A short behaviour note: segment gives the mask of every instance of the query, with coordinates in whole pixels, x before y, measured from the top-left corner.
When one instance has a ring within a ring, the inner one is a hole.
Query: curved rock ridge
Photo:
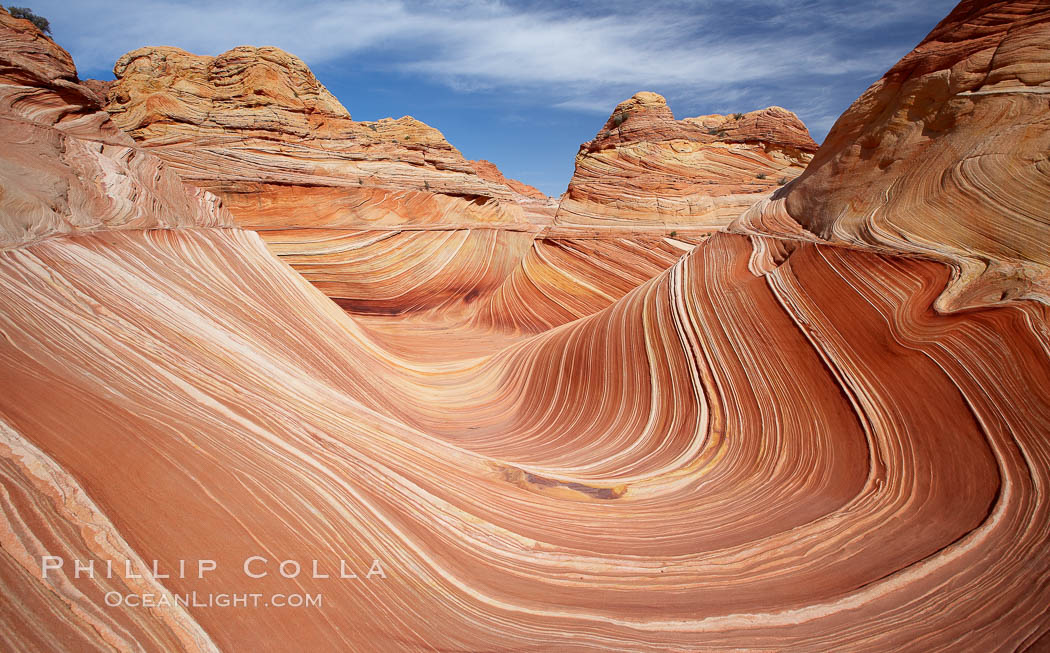
[[[147,220],[149,210],[191,197],[164,173],[135,180],[135,165],[111,164],[91,203],[69,195],[94,230],[57,232],[0,250],[0,587],[0,648],[10,650],[742,651],[1040,651],[1050,642],[1050,306],[1027,300],[947,314],[933,309],[953,272],[944,262],[847,243],[818,243],[773,202],[748,214],[747,233],[717,233],[601,310],[530,337],[475,331],[452,319],[417,330],[411,318],[353,317],[272,254],[257,232],[214,227],[198,213],[175,229]],[[3,198],[29,182],[13,174],[30,146],[43,161],[59,156],[47,136],[105,145],[106,119],[82,107],[74,73],[52,89],[18,65],[5,65],[0,85],[3,119],[39,128],[0,148]],[[294,608],[262,601],[228,606],[198,604],[216,594],[321,595],[320,603]],[[185,608],[108,606],[109,593],[196,596]],[[32,53],[51,47],[0,11],[0,43]],[[999,219],[1009,222],[1028,191],[1000,179],[1010,171],[991,167],[988,182],[1008,191]],[[97,208],[142,202],[138,228],[90,217]],[[1017,2],[987,9],[1022,33],[1039,5]],[[939,31],[980,29],[984,16],[965,3]],[[114,574],[77,575],[72,561],[113,564]],[[520,318],[540,330],[562,319],[542,308]],[[604,261],[596,251],[567,258],[603,263],[612,287],[615,259]],[[179,562],[214,561],[210,572],[179,574]],[[63,556],[64,568],[41,576],[43,555]],[[16,215],[31,227],[49,215],[31,210]],[[279,573],[285,559],[302,566],[294,579]],[[541,240],[532,249],[552,261],[559,255]],[[243,563],[251,557],[266,576],[248,577]],[[1036,62],[1050,43],[1042,40],[1025,57]],[[70,137],[56,115],[82,134]]]
[[[576,168],[553,225],[556,231],[587,231],[597,227],[613,227],[625,230],[649,229],[714,231],[739,215],[745,209],[800,174],[817,148],[802,122],[793,113],[779,107],[724,116],[712,115],[676,120],[663,97],[653,92],[642,92],[619,104],[594,140],[582,145],[576,159]]]
[[[703,238],[676,234],[668,237],[657,234],[624,237],[612,234],[607,237],[575,238],[540,237],[533,241],[525,256],[494,292],[473,306],[468,322],[475,327],[530,334],[544,331],[592,314],[611,305],[632,290],[670,267]]]
[[[1047,2],[964,1],[924,41],[869,89],[839,119],[805,173],[790,186],[753,209],[738,223],[737,228],[886,251],[912,253],[947,261],[954,267],[952,282],[938,300],[937,309],[949,311],[1023,299],[1050,302],[1050,92],[1050,7]]]

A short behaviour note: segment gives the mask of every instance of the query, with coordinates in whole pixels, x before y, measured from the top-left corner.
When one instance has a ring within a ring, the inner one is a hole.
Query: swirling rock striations
[[[469,314],[468,322],[477,328],[522,333],[538,333],[589,315],[607,307],[638,286],[666,270],[703,238],[695,234],[687,235],[637,234],[627,237],[615,231],[609,235],[574,238],[538,237],[506,279],[494,292],[478,301]]]
[[[1050,140],[1050,48],[1050,30],[1044,2],[989,2],[965,1],[916,48],[859,98],[834,126],[812,164],[790,189],[751,211],[741,227],[794,235],[802,232],[819,241],[937,257],[954,267],[953,281],[937,303],[943,311],[1027,298],[1047,301],[1050,280]]]
[[[817,193],[796,181],[724,233],[715,234],[602,310],[528,338],[482,335],[461,326],[375,334],[374,322],[406,323],[405,317],[353,318],[270,252],[258,234],[229,226],[202,196],[169,181],[174,173],[147,152],[98,157],[63,214],[52,206],[61,193],[15,174],[32,149],[58,179],[81,172],[53,146],[58,137],[106,152],[113,128],[92,106],[59,48],[0,10],[2,118],[24,126],[2,134],[0,191],[22,203],[4,205],[5,248],[0,253],[0,580],[4,595],[0,644],[5,650],[733,650],[873,651],[1042,650],[1050,640],[1050,436],[1050,307],[1025,299],[950,314],[934,310],[954,271],[943,258],[918,257],[912,245],[821,240],[790,215],[785,195]],[[1008,19],[1010,34],[1050,22],[1050,4],[964,3],[934,32],[944,44]],[[106,594],[321,594],[321,605],[108,607]],[[1007,202],[995,218],[1008,222],[1028,199],[1027,178],[993,166],[987,179]],[[72,560],[115,563],[113,576],[76,574]],[[1038,140],[1046,105],[1034,114],[1012,115]],[[215,562],[203,576],[177,573],[179,560]],[[63,556],[66,566],[41,577],[42,555]],[[294,580],[278,573],[282,559],[304,566]],[[246,577],[243,564],[254,555],[267,576]],[[1025,60],[1038,61],[1050,42],[1032,41]],[[160,214],[174,206],[187,210],[177,224]],[[56,84],[33,70],[62,71]],[[343,560],[358,578],[337,578]]]
[[[633,288],[673,264],[680,255],[777,188],[800,174],[816,147],[802,122],[793,114],[778,107],[726,116],[712,115],[675,120],[663,97],[644,91],[618,105],[596,138],[580,147],[574,174],[551,225],[539,235],[523,263],[477,312],[473,324],[488,324],[530,332],[542,331],[603,309]]]
[[[472,322],[535,333],[596,312],[668,267],[687,250],[802,171],[816,147],[802,122],[793,114],[778,107],[726,116],[713,115],[675,120],[663,97],[644,91],[620,104],[594,140],[581,146],[573,177],[550,226],[539,235],[522,263],[477,311]]]
[[[5,145],[0,165],[0,249],[14,248],[50,237],[102,230],[164,228],[203,226],[232,226],[230,216],[220,208],[218,200],[205,191],[185,187],[181,179],[156,158],[137,150],[132,139],[110,122],[95,92],[79,84],[71,57],[28,22],[0,12],[0,138]]]

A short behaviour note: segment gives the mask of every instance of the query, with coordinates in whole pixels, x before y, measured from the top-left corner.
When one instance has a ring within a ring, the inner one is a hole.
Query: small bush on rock
[[[51,34],[49,22],[47,19],[35,14],[30,8],[12,6],[7,9],[12,17],[29,20],[32,23],[42,32],[46,34]]]

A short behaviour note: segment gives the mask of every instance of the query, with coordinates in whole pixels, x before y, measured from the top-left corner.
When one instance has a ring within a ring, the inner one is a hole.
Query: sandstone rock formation
[[[346,309],[358,315],[422,313],[469,322],[480,328],[536,332],[600,310],[673,263],[681,253],[801,170],[815,146],[795,116],[778,108],[726,117],[708,116],[676,122],[660,96],[645,92],[620,105],[614,114],[634,117],[589,145],[596,153],[580,155],[569,192],[560,204],[530,186],[507,179],[488,161],[466,161],[437,131],[409,118],[357,123],[297,58],[274,48],[241,47],[214,58],[195,56],[174,48],[143,48],[123,56],[114,68],[118,80],[105,90],[108,110],[123,129],[191,182],[220,196],[240,226],[258,230],[274,251]],[[580,212],[603,212],[609,219],[580,217]]]
[[[789,111],[778,107],[726,116],[712,115],[676,120],[661,95],[644,91],[619,104],[595,139],[581,146],[574,174],[555,220],[556,230],[573,232],[598,226],[614,227],[628,231],[653,229],[709,232],[728,223],[745,209],[800,174],[817,148],[801,121]]]
[[[502,175],[487,168],[484,178],[438,131],[410,117],[356,122],[299,59],[276,48],[239,47],[216,57],[197,56],[171,47],[150,47],[126,54],[115,65],[116,82],[108,89],[106,107],[117,124],[191,183],[219,195],[239,226],[257,230],[280,256],[332,297],[350,309],[366,312],[408,312],[433,308],[451,297],[491,292],[514,265],[513,254],[525,252],[533,233],[552,218],[547,198],[518,202],[523,186],[512,189]]]
[[[473,160],[469,162],[473,167],[479,176],[486,180],[499,184],[507,186],[517,193],[521,195],[535,199],[544,200],[548,197],[537,189],[531,186],[512,179],[507,179],[494,164],[486,160]]]
[[[29,22],[0,12],[3,28],[0,32],[0,137],[4,141],[3,166],[0,170],[0,250],[19,247],[53,236],[122,229],[174,228],[192,226],[229,226],[233,223],[212,195],[194,188],[185,193],[182,180],[154,157],[140,153],[133,140],[109,121],[94,91],[79,84],[71,57]]]
[[[713,115],[675,120],[663,97],[644,91],[619,105],[594,140],[581,146],[573,178],[550,226],[541,232],[521,264],[475,313],[473,325],[495,324],[528,332],[542,331],[598,311],[673,264],[687,250],[801,172],[816,147],[803,124],[791,112],[775,107],[745,114]]]
[[[1023,268],[1040,264],[1025,248],[1047,221],[1047,204],[1034,204],[1049,171],[1038,162],[1021,171],[980,159],[980,188],[992,190],[963,230],[931,221],[945,239],[920,252],[907,232],[854,231],[836,191],[839,179],[820,166],[601,311],[532,336],[479,332],[451,321],[416,329],[412,316],[354,318],[278,259],[256,233],[236,227],[208,193],[182,186],[173,167],[193,159],[134,145],[98,109],[95,92],[79,83],[66,52],[0,10],[0,171],[0,587],[0,648],[7,650],[733,650],[1043,650],[1050,641],[1050,500],[1050,310],[1040,294],[1024,292],[951,314],[934,309],[965,255],[980,260],[990,249],[971,233],[993,233]],[[1025,37],[1050,22],[1050,3],[963,2],[917,50],[925,64],[889,73],[901,86],[887,107],[901,133],[917,135],[895,107],[921,105],[908,80],[965,69],[956,55],[992,43],[991,70],[1023,70],[1044,57],[1050,41]],[[953,189],[939,170],[969,170],[970,134],[987,117],[973,106],[1001,94],[977,92],[951,101],[953,128],[920,134],[941,166],[930,174],[882,175],[880,150],[851,163],[850,173],[882,185],[858,196],[902,198],[881,207],[867,224],[925,224],[944,209],[921,192],[929,183]],[[180,605],[170,599],[190,594],[322,595],[319,606]],[[1027,111],[1002,113],[993,138],[1022,123],[1026,136],[1042,143],[1050,108],[1010,89]],[[169,599],[153,608],[111,606],[111,593]],[[283,559],[303,567],[293,580],[278,572]],[[64,558],[63,568],[40,573],[47,555]],[[77,575],[73,560],[113,572]],[[840,207],[838,213],[801,214],[809,206]],[[260,579],[243,573],[250,557],[256,558]],[[811,229],[837,218],[827,238]],[[413,328],[376,331],[380,320]],[[338,579],[342,560],[358,577]],[[1006,44],[1025,36],[1021,53]],[[201,559],[216,568],[194,574]]]
[[[936,257],[953,265],[953,281],[938,302],[939,309],[950,310],[1024,298],[1048,300],[1050,285],[1050,117],[1046,111],[1050,82],[1050,29],[1039,2],[982,2],[967,0],[839,118],[820,151],[793,189],[754,209],[742,223],[794,237],[801,231],[814,240]]]

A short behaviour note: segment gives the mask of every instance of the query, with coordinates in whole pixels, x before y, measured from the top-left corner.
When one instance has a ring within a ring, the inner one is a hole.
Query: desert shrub
[[[672,230],[670,233],[670,237],[674,238],[675,237],[677,236],[677,232],[676,230]]]
[[[767,175],[764,173],[758,173],[756,176],[757,179],[763,180],[767,178]]]
[[[51,32],[49,22],[47,19],[35,14],[30,8],[22,7],[12,7],[7,9],[12,17],[29,20],[32,23],[43,33],[48,34]]]
[[[782,186],[788,183],[789,179],[786,177],[782,177],[778,179],[778,185]]]
[[[621,111],[616,114],[613,118],[613,125],[617,127],[621,126],[629,117],[629,112],[625,111]]]
[[[733,118],[737,120],[741,119],[742,118],[744,114],[742,113],[737,112],[737,113],[732,114]]]

